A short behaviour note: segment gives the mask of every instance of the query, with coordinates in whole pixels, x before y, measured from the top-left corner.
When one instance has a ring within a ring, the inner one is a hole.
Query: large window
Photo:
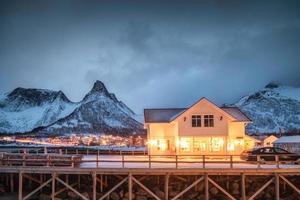
[[[192,115],[192,127],[201,127],[201,116],[199,115]]]
[[[214,116],[212,115],[204,115],[204,127],[214,127]]]

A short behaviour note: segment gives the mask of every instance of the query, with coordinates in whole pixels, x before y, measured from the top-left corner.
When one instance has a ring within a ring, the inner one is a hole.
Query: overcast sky
[[[300,86],[300,1],[206,1],[126,1],[68,1],[64,0],[56,1],[23,1],[1,0],[0,5],[0,93],[8,92],[16,87],[29,87],[61,90],[73,101],[79,101],[90,89],[95,80],[103,81],[108,89],[135,111],[140,114],[145,107],[186,107],[204,95],[218,104],[235,102],[240,97],[263,87],[270,81],[277,81],[289,85]]]

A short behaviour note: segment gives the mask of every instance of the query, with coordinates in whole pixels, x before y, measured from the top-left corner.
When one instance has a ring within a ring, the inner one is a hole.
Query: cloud
[[[300,70],[298,53],[300,49],[299,29],[300,23],[299,3],[296,1],[267,3],[259,1],[248,1],[241,3],[234,1],[183,2],[175,1],[171,4],[164,2],[111,2],[93,1],[88,4],[81,1],[62,1],[22,3],[17,1],[13,3],[2,3],[0,7],[0,71],[0,91],[8,91],[18,86],[29,87],[38,87],[62,90],[75,101],[80,100],[95,80],[102,80],[112,92],[136,111],[140,113],[144,107],[186,106],[204,95],[220,104],[234,101],[242,95],[258,89],[273,80],[300,87]]]

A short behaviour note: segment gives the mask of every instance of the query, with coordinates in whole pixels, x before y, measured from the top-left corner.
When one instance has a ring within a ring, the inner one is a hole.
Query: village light
[[[155,140],[150,140],[146,143],[152,146],[157,145],[158,142]]]
[[[176,146],[180,147],[181,148],[188,148],[189,145],[188,142],[187,142],[184,140],[177,140],[176,142]]]
[[[164,143],[161,143],[157,146],[161,149],[159,150],[166,150],[166,144]]]
[[[231,142],[229,142],[227,146],[227,150],[230,151],[234,151],[235,147],[233,143]]]

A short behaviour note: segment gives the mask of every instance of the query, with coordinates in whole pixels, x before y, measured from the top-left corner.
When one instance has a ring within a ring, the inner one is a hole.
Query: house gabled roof
[[[145,123],[167,123],[173,120],[174,116],[175,117],[186,110],[186,108],[162,108],[158,109],[144,109],[144,117]]]
[[[190,107],[188,108],[170,108],[150,109],[144,109],[144,117],[145,123],[168,123],[176,119],[181,115],[184,113],[199,102],[205,99],[213,105],[223,113],[227,115],[231,118],[237,121],[242,122],[251,122],[251,121],[241,110],[236,107],[219,107],[205,98],[202,98],[199,100]]]
[[[222,111],[223,110],[230,115],[236,119],[237,121],[242,122],[251,122],[251,119],[237,107],[221,107]]]

